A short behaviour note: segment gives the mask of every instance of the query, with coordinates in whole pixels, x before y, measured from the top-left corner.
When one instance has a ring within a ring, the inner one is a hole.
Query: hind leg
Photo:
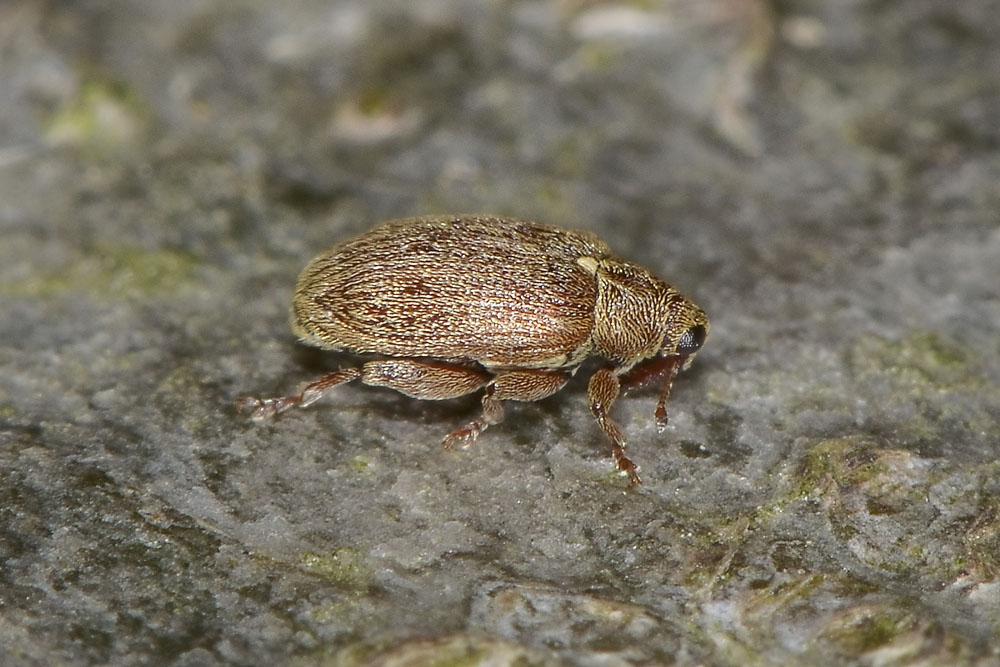
[[[272,417],[293,407],[306,407],[323,396],[336,386],[353,380],[360,376],[360,370],[356,368],[348,368],[332,372],[307,385],[302,392],[296,395],[260,399],[253,397],[243,397],[237,400],[237,409],[242,412],[248,412],[251,418],[257,421]]]
[[[536,401],[551,395],[561,389],[571,377],[571,372],[563,371],[521,370],[501,372],[488,383],[482,399],[483,411],[482,416],[451,432],[443,439],[442,444],[447,449],[469,446],[489,426],[501,422],[505,416],[501,400]]]
[[[300,394],[288,396],[262,399],[247,397],[239,399],[237,406],[241,411],[248,412],[255,421],[271,417],[294,407],[305,407],[315,402],[339,385],[357,379],[368,385],[388,387],[415,398],[424,399],[444,399],[457,397],[476,391],[490,382],[492,375],[484,371],[470,367],[409,359],[391,359],[367,362],[359,368],[346,368],[329,373],[306,386]]]

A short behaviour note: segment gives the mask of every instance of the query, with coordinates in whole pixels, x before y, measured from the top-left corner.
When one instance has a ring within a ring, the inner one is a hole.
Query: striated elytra
[[[597,355],[607,362],[589,378],[589,407],[612,443],[612,453],[619,469],[635,484],[640,483],[635,464],[624,455],[625,434],[608,413],[622,386],[665,378],[654,416],[660,429],[667,423],[666,403],[675,374],[688,365],[709,334],[709,320],[699,307],[641,266],[619,259],[597,235],[488,214],[405,218],[389,221],[312,259],[299,277],[293,301],[292,328],[302,341],[321,348],[375,356],[372,360],[326,374],[296,395],[269,399],[241,398],[238,406],[259,420],[296,406],[307,407],[337,385],[359,378],[364,384],[388,387],[418,399],[448,399],[483,390],[481,415],[443,438],[446,449],[470,444],[488,427],[504,419],[502,400],[536,401],[560,390],[584,360]]]

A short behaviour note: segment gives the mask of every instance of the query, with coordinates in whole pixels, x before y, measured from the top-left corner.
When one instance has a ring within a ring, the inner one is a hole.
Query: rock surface
[[[990,1],[896,3],[739,0],[624,2],[447,0],[49,3],[9,0],[0,7],[0,660],[4,665],[421,664],[1000,664],[1000,49],[1000,15]],[[614,472],[608,446],[586,407],[586,368],[568,389],[538,404],[516,405],[467,452],[442,451],[439,438],[477,410],[476,399],[419,403],[388,391],[348,385],[320,404],[259,426],[234,413],[237,396],[286,394],[348,359],[297,346],[286,325],[291,289],[300,267],[319,250],[392,216],[483,210],[596,231],[624,256],[649,266],[707,310],[713,327],[704,351],[674,386],[669,428],[658,435],[652,416],[656,393],[636,394],[614,406],[646,484],[633,490]]]

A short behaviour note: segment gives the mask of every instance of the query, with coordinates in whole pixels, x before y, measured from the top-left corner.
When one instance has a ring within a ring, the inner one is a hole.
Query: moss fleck
[[[307,552],[300,556],[300,567],[307,572],[323,578],[339,586],[354,590],[365,590],[371,585],[372,574],[357,551],[348,547],[343,547],[324,553]]]

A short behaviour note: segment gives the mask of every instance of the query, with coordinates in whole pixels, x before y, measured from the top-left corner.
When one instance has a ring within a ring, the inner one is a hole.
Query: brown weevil
[[[467,445],[504,416],[502,400],[535,401],[559,391],[587,358],[597,355],[606,361],[588,380],[589,408],[610,440],[616,465],[635,485],[640,483],[635,464],[625,456],[625,433],[608,414],[622,387],[663,376],[665,380],[654,415],[661,432],[667,421],[666,403],[676,372],[687,367],[708,336],[709,320],[699,307],[641,266],[618,259],[596,235],[511,218],[477,215],[415,217],[389,221],[312,259],[299,277],[293,301],[292,328],[303,342],[322,348],[376,356],[357,366],[334,371],[307,385],[299,395],[265,399],[241,398],[238,406],[258,419],[312,404],[337,385],[357,379],[368,385],[389,387],[417,399],[451,399],[483,389],[482,415],[448,434],[442,443],[447,449]]]

